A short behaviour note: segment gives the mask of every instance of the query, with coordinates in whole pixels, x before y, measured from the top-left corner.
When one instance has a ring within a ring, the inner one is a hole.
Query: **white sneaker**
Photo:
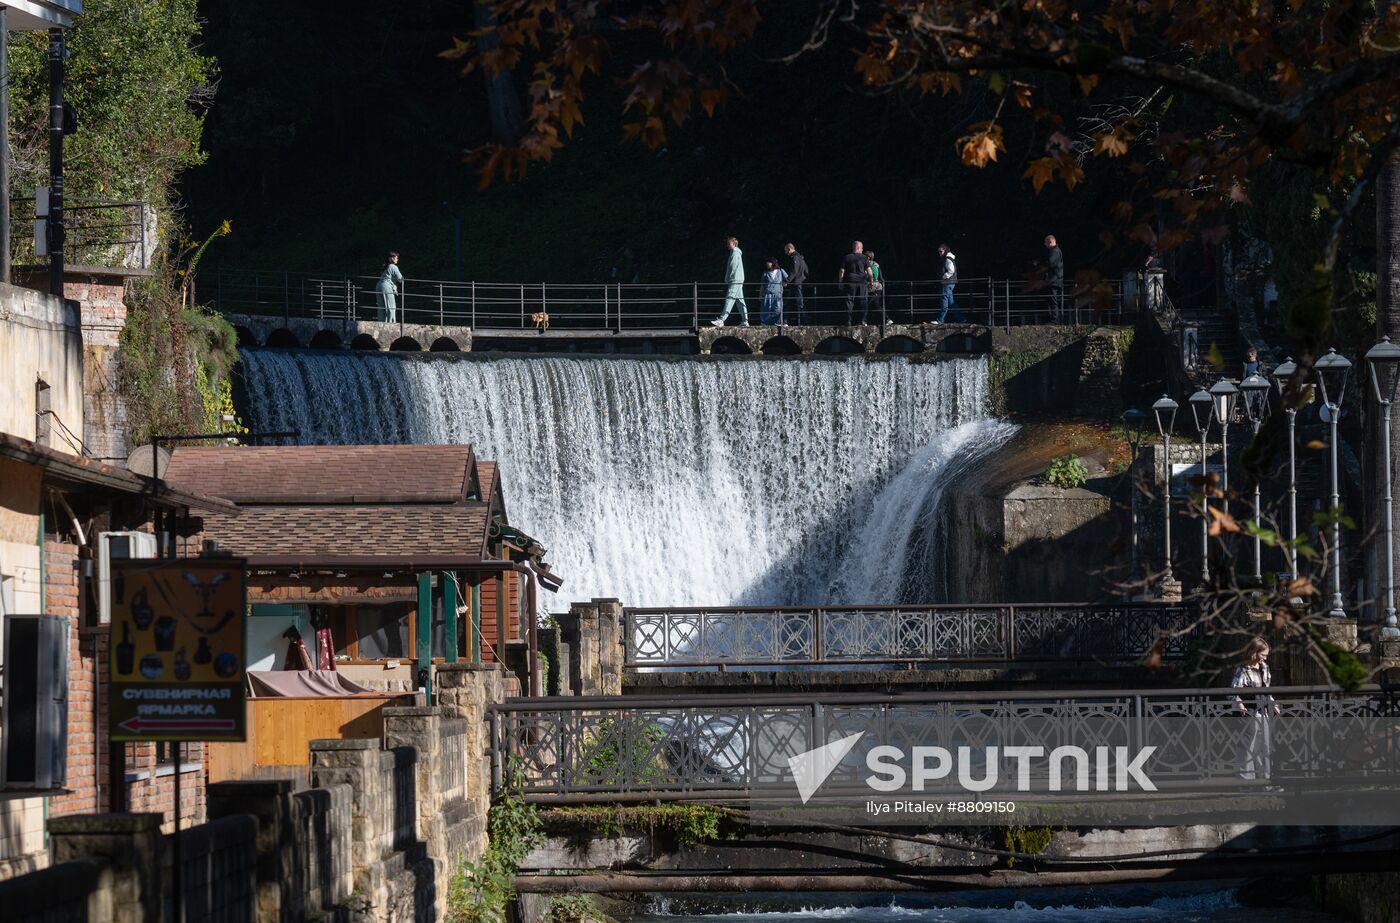
[[[738,326],[746,328],[751,326],[749,323],[745,322],[738,325]]]
[[[938,326],[942,324],[942,322],[938,320],[931,320],[929,323],[934,326]]]
[[[722,327],[725,325],[725,321],[720,319],[715,319],[710,322],[710,324],[715,327]]]

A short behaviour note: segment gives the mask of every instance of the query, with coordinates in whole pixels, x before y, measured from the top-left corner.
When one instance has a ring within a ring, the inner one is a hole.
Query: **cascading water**
[[[499,460],[511,523],[544,542],[569,598],[616,597],[633,606],[926,602],[947,598],[932,562],[939,500],[951,477],[1004,442],[1015,427],[988,418],[988,374],[985,359],[778,360],[419,357],[251,349],[241,353],[251,423],[260,430],[296,430],[307,443],[472,443],[482,457]]]

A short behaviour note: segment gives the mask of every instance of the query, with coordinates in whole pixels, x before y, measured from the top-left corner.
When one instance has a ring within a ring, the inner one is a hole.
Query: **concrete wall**
[[[79,305],[33,290],[0,283],[0,391],[0,431],[35,441],[40,431],[36,418],[36,382],[40,377],[50,385],[49,400],[53,415],[79,439],[83,433],[84,372],[81,322]],[[74,453],[78,450],[60,436],[56,422],[52,445]]]

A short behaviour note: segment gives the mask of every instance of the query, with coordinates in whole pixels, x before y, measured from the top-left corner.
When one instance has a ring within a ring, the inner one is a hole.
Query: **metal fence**
[[[1197,614],[1191,606],[1148,604],[1080,604],[718,608],[709,609],[631,608],[625,612],[625,662],[630,668],[717,667],[1038,661],[1135,662],[1154,652],[1164,659],[1180,659],[1197,633]]]
[[[544,801],[726,799],[750,794],[755,788],[791,783],[790,757],[864,731],[867,746],[914,743],[948,748],[1070,743],[1092,750],[1099,746],[1155,746],[1153,780],[1159,785],[1240,784],[1240,733],[1249,724],[1237,717],[1239,689],[1176,689],[1021,692],[952,692],[894,695],[712,695],[513,699],[489,709],[493,738],[493,783],[498,791],[508,785],[530,799]],[[1400,774],[1400,707],[1395,690],[1370,687],[1352,694],[1321,687],[1281,687],[1270,690],[1283,715],[1271,721],[1271,780],[1384,778],[1393,783]],[[851,765],[832,776],[855,781],[864,767]]]
[[[611,331],[694,330],[716,318],[723,309],[730,287],[723,282],[645,283],[494,283],[407,279],[393,297],[393,311],[377,290],[378,277],[280,271],[220,270],[202,284],[198,296],[225,314],[463,326],[484,329],[536,329],[536,315],[548,315],[550,329]],[[1124,323],[1140,308],[1142,287],[1136,274],[1124,278],[1065,284],[1063,295],[1053,295],[1045,282],[984,278],[958,280],[948,321],[1004,326],[1035,323]],[[862,320],[862,306],[838,283],[807,283],[799,309],[795,287],[785,288],[780,310],[768,319],[786,325],[845,325]],[[928,322],[939,318],[943,285],[941,281],[889,281],[882,292],[867,295],[864,319],[871,324]],[[762,282],[743,284],[749,324],[764,323]],[[728,323],[740,323],[737,311]]]
[[[146,269],[150,267],[157,241],[155,211],[144,202],[81,198],[65,198],[63,210],[65,260],[67,264],[126,269]],[[20,265],[45,259],[47,252],[47,241],[35,241],[40,228],[36,213],[36,201],[32,197],[11,200],[12,258]]]

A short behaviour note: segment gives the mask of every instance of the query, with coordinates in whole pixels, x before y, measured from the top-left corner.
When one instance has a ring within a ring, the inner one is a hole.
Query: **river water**
[[[621,918],[630,923],[828,923],[832,921],[858,921],[862,923],[1111,923],[1314,923],[1334,923],[1342,918],[1308,908],[1305,902],[1281,900],[1261,905],[1259,893],[1246,896],[1234,888],[1197,884],[1152,886],[1126,886],[929,894],[854,894],[787,897],[742,895],[726,898],[663,897],[654,899],[641,913]]]
[[[614,597],[636,606],[931,602],[949,598],[937,565],[941,501],[950,482],[1003,444],[1015,427],[990,417],[986,359],[915,361],[900,357],[796,360],[419,356],[249,349],[241,352],[249,423],[255,430],[298,430],[301,443],[473,443],[480,456],[500,461],[510,522],[550,548],[548,558],[565,580],[563,599]]]

